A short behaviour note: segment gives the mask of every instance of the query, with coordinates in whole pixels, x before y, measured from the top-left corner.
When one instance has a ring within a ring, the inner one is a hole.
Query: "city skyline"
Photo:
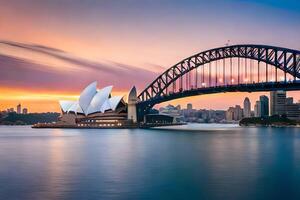
[[[18,114],[27,114],[29,113],[28,108],[24,106],[20,103],[19,102],[16,106],[15,104],[15,107],[8,107],[2,110],[0,110],[0,113],[10,113],[14,112]]]
[[[300,120],[300,102],[295,102],[293,97],[289,97],[285,91],[279,90],[269,92],[269,95],[262,95],[252,103],[246,96],[242,104],[233,104],[225,109],[217,109],[195,108],[192,103],[187,103],[185,106],[168,104],[167,106],[163,106],[159,107],[159,114],[169,115],[175,118],[183,120],[188,122],[192,122],[209,123],[207,122],[220,123],[237,122],[245,118],[250,118],[254,117],[259,118],[268,118],[274,116],[285,116],[290,119],[295,120]],[[216,122],[216,112],[220,115],[220,111],[224,116],[218,116]]]
[[[33,0],[25,1],[12,0],[1,2],[0,15],[5,31],[0,32],[0,65],[1,69],[0,80],[0,110],[13,106],[19,102],[24,103],[32,112],[59,111],[58,99],[65,99],[73,100],[77,98],[76,94],[88,83],[93,80],[98,80],[102,87],[112,83],[115,87],[115,95],[125,94],[135,84],[139,92],[157,76],[166,69],[186,57],[207,49],[223,46],[230,40],[229,44],[244,43],[266,43],[278,46],[300,49],[299,45],[300,41],[298,34],[300,29],[297,25],[297,20],[300,16],[300,2],[292,0],[283,2],[266,0],[260,1],[184,1],[148,1],[144,2],[134,1],[115,2],[97,1],[37,1]],[[190,101],[199,108],[225,109],[232,104],[241,104],[245,96],[249,97],[252,102],[260,96],[267,93],[227,93],[192,97],[171,101],[183,105]],[[296,92],[289,92],[297,101],[300,97]],[[206,8],[214,9],[215,13],[209,12]],[[222,94],[222,101],[218,100]]]

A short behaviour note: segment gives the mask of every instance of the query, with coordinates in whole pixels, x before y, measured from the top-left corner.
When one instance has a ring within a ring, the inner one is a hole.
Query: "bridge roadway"
[[[280,90],[291,91],[300,90],[300,82],[298,79],[297,81],[285,82],[266,82],[250,84],[245,84],[227,85],[210,87],[198,88],[176,92],[174,93],[171,92],[167,95],[163,95],[154,97],[147,101],[142,101],[137,104],[138,112],[143,115],[148,112],[150,108],[151,108],[156,104],[176,99],[193,96],[211,94],[219,93],[234,92],[256,92],[271,91]]]

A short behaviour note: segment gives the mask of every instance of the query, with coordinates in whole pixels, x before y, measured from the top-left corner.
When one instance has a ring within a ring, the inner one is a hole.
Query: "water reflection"
[[[194,126],[192,131],[182,130],[178,131],[170,130],[100,130],[94,129],[76,130],[50,129],[38,130],[27,127],[0,127],[0,199],[252,199],[259,196],[268,199],[288,199],[300,197],[300,193],[297,188],[300,188],[300,134],[298,129],[260,128],[227,128],[196,131]],[[289,194],[282,197],[282,193]]]
[[[34,196],[40,199],[50,198],[51,199],[58,199],[59,197],[63,197],[64,192],[67,191],[70,186],[70,181],[69,183],[70,178],[68,173],[71,172],[76,173],[73,168],[69,168],[67,161],[69,158],[71,152],[68,149],[66,143],[67,142],[64,138],[58,137],[64,135],[63,130],[55,129],[50,133],[55,136],[48,141],[48,146],[46,149],[48,162],[45,165],[46,168],[45,173],[45,178],[41,190]]]

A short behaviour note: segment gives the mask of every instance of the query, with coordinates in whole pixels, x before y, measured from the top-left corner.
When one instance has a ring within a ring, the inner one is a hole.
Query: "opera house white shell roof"
[[[83,114],[88,115],[94,113],[100,112],[103,113],[107,111],[108,110],[115,110],[121,101],[123,97],[121,96],[117,96],[111,97],[111,93],[113,86],[108,86],[103,88],[99,90],[97,90],[97,82],[92,82],[94,83],[89,84],[81,93],[78,101],[59,101],[61,108],[64,113],[74,112],[76,114]]]

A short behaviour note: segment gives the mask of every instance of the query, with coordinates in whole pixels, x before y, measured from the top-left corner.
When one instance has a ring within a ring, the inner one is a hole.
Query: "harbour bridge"
[[[160,103],[180,98],[208,94],[228,92],[254,92],[263,91],[284,90],[288,91],[295,90],[300,90],[300,51],[286,48],[264,45],[245,44],[241,45],[234,45],[217,48],[212,49],[198,53],[183,60],[168,69],[161,74],[138,95],[137,112],[138,120],[142,121],[144,116],[148,113],[153,106]]]

